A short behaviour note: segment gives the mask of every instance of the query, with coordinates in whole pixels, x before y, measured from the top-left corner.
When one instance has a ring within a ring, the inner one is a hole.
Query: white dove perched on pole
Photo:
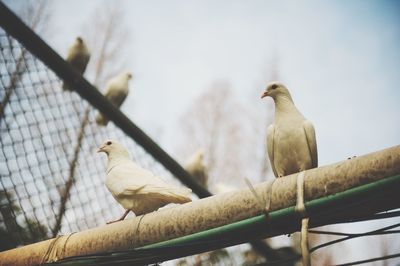
[[[132,76],[129,72],[124,72],[112,78],[107,82],[105,91],[104,96],[115,106],[119,108],[127,97],[129,90],[128,83]],[[96,118],[96,120],[97,124],[106,126],[107,125],[109,120],[103,115],[99,113]]]
[[[203,149],[200,149],[190,157],[186,164],[185,169],[188,173],[192,176],[205,188],[207,188],[207,184],[208,178],[207,170],[204,164],[204,153]]]
[[[267,134],[267,146],[268,154],[273,171],[276,177],[282,177],[290,174],[317,167],[318,166],[316,138],[314,128],[311,122],[307,120],[298,110],[294,104],[291,96],[287,88],[282,84],[278,82],[272,82],[267,87],[261,98],[268,96],[272,97],[275,103],[275,112],[274,123],[268,127]]]
[[[268,127],[267,134],[267,148],[269,157],[273,171],[276,177],[281,177],[295,173],[300,172],[297,177],[297,200],[296,209],[302,217],[304,216],[301,221],[301,238],[300,245],[301,249],[303,266],[307,266],[311,265],[310,253],[308,243],[308,224],[309,222],[304,205],[304,170],[314,168],[318,166],[317,149],[315,131],[311,122],[307,120],[297,109],[288,90],[282,83],[277,82],[273,82],[268,85],[261,97],[271,96],[275,103],[275,112],[274,123]]]
[[[121,144],[114,140],[106,140],[97,151],[107,153],[108,159],[107,175],[106,182],[106,186],[114,197],[126,210],[122,217],[114,222],[122,220],[127,216],[130,211],[134,212],[136,216],[152,212],[170,203],[182,204],[191,201],[190,194],[192,190],[182,187],[177,187],[169,185],[149,171],[144,169],[129,159],[129,153]]]
[[[82,76],[85,71],[85,70],[90,58],[90,53],[85,43],[81,37],[77,37],[73,45],[69,48],[66,60],[69,64],[70,63]],[[70,86],[65,83],[63,83],[63,89],[66,90],[71,90]]]

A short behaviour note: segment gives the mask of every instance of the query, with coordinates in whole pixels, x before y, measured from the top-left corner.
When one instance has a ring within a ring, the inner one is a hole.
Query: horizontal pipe
[[[82,265],[97,265],[101,263],[115,264],[119,261],[133,265],[141,265],[174,259],[246,242],[254,239],[289,234],[300,230],[301,216],[297,214],[294,207],[290,207],[269,213],[268,219],[264,214],[237,222],[186,236],[149,245],[132,250],[128,250],[68,258],[57,263],[61,265],[74,265],[78,263]],[[310,218],[311,227],[321,226],[333,222],[346,222],[355,218],[391,209],[400,207],[400,201],[398,201],[398,192],[400,188],[400,174],[368,184],[357,187],[322,198],[309,201],[305,205]],[[367,207],[368,211],[360,211],[361,206]],[[394,204],[385,204],[388,199]]]
[[[330,221],[340,222],[345,222],[350,219],[360,216],[358,206],[368,204],[368,212],[362,212],[361,215],[372,214],[400,207],[400,202],[397,195],[400,188],[400,174],[368,184],[341,192],[320,199],[316,199],[305,203],[306,209],[310,218],[311,227],[315,227],[330,224]],[[247,242],[254,238],[265,238],[289,234],[299,230],[301,218],[296,212],[294,206],[269,213],[268,219],[264,214],[231,224],[178,238],[148,245],[143,247],[137,248],[137,250],[150,250],[154,249],[178,247],[200,243],[207,243],[220,242],[219,248],[230,246],[234,243],[238,244]],[[153,258],[145,263],[155,263],[159,261],[178,258],[168,254],[162,254],[157,258]],[[390,205],[385,204],[384,197],[389,197],[394,204]],[[198,253],[195,249],[179,256],[186,256]],[[378,205],[374,204],[371,207],[370,203],[375,201],[381,204]],[[283,223],[287,225],[289,220],[290,226],[277,226]]]
[[[57,238],[25,246],[0,253],[0,261],[5,264],[12,265],[40,264],[43,257],[48,254],[44,261],[50,262],[67,257],[136,248],[188,235],[229,224],[260,215],[263,211],[252,193],[248,188],[228,193],[217,195],[189,203],[164,209],[135,218]],[[359,186],[400,174],[400,145],[387,149],[334,164],[305,171],[304,176],[305,188],[304,193],[306,201],[326,197]],[[270,182],[265,182],[254,186],[256,192],[265,202],[270,201],[270,212],[294,206],[296,201],[297,173],[285,177],[276,179],[269,194]],[[290,220],[288,224],[282,223],[276,226],[289,227]]]

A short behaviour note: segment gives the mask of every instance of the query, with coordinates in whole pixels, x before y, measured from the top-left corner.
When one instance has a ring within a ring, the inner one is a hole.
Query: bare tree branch
[[[124,25],[124,15],[122,7],[106,1],[104,1],[94,10],[93,14],[88,21],[86,28],[84,32],[88,33],[86,37],[88,45],[91,51],[91,60],[88,67],[88,76],[92,79],[94,84],[98,87],[102,84],[104,84],[107,79],[115,75],[126,67],[127,63],[125,57],[123,56],[129,42],[129,33]]]
[[[247,123],[246,115],[242,106],[235,100],[234,93],[229,83],[224,81],[218,81],[211,85],[207,91],[195,100],[191,108],[182,116],[180,130],[183,137],[177,145],[178,152],[183,158],[187,159],[189,155],[200,148],[204,148],[205,162],[208,170],[210,181],[209,187],[213,189],[213,183],[220,182],[225,178],[235,180],[243,179],[246,160],[246,143],[244,131],[242,125]]]

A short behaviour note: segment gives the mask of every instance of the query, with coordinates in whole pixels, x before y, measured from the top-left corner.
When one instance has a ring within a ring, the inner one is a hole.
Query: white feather
[[[267,134],[267,148],[268,154],[273,171],[276,177],[280,177],[312,168],[318,167],[316,138],[314,128],[311,122],[305,119],[296,107],[289,92],[285,86],[280,83],[274,82],[269,84],[266,91],[263,96],[270,96],[274,99],[275,105],[275,114],[274,123],[268,127]]]
[[[185,203],[191,201],[190,196],[191,190],[187,188],[176,187],[168,184],[148,170],[144,169],[129,159],[128,153],[122,145],[115,141],[110,141],[112,145],[107,145],[107,141],[103,146],[108,155],[108,165],[106,182],[106,186],[118,202],[127,210],[131,210],[137,215],[139,215],[157,210],[157,209],[170,203]]]

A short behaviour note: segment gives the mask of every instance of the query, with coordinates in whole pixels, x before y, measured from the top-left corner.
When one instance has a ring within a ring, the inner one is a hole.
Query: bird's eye
[[[273,90],[277,88],[279,86],[277,84],[273,84],[271,87],[272,90],[273,88]]]
[[[110,141],[109,141],[105,144],[110,145],[113,143]]]

